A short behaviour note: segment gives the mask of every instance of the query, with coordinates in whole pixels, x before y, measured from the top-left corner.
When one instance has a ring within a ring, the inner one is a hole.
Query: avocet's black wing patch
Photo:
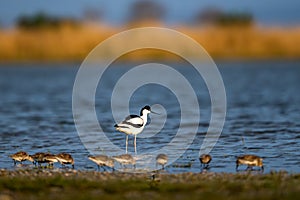
[[[136,115],[129,115],[124,121],[117,125],[121,126],[124,125],[126,126],[127,125],[137,128],[143,127],[142,126],[144,125],[144,121],[143,120],[140,116]]]
[[[129,119],[136,118],[140,118],[140,116],[136,115],[130,115],[126,117],[124,121],[131,120]]]

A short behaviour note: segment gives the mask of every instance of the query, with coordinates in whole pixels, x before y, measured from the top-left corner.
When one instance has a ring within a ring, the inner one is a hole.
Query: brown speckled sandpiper
[[[162,168],[163,170],[165,165],[168,161],[168,156],[165,154],[158,154],[156,158],[156,165],[162,165]]]
[[[96,163],[98,167],[98,170],[100,170],[100,166],[101,168],[102,166],[105,171],[105,166],[112,168],[114,171],[114,160],[111,158],[105,155],[97,155],[95,156],[88,156],[88,159]]]
[[[113,159],[121,164],[121,166],[130,164],[133,165],[134,169],[136,166],[136,160],[129,154],[124,154],[120,155],[111,157],[113,158]]]
[[[71,164],[73,169],[74,169],[74,160],[72,156],[70,154],[66,153],[60,153],[55,156],[55,157],[62,165],[63,166],[67,164]]]
[[[53,165],[54,162],[58,162],[56,158],[55,159],[55,155],[50,153],[49,153],[40,152],[36,153],[30,156],[34,159],[35,164],[38,164],[38,166],[41,166],[41,164],[46,163],[50,166],[54,166]]]
[[[45,154],[44,157],[44,161],[50,165],[48,166],[53,166],[53,163],[58,162],[57,157],[56,159],[56,155],[52,154],[48,153],[50,154]]]
[[[243,155],[238,157],[237,156],[236,165],[236,170],[238,170],[239,165],[248,165],[247,169],[252,169],[253,166],[261,167],[262,172],[264,169],[263,163],[263,159],[261,157],[254,155]]]
[[[23,151],[20,151],[14,154],[8,156],[11,157],[13,159],[14,163],[15,166],[17,162],[20,162],[22,164],[23,161],[27,160],[33,162],[34,162],[34,159],[27,153]]]
[[[209,154],[202,154],[202,156],[201,154],[199,158],[201,165],[201,167],[206,168],[208,168],[209,163],[211,162],[212,158]]]

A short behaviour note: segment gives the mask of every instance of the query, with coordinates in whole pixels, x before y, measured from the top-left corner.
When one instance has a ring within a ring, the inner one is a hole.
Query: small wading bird
[[[143,107],[140,112],[140,116],[136,115],[129,115],[129,116],[125,118],[125,120],[118,124],[114,124],[116,125],[113,127],[117,128],[115,129],[126,134],[126,153],[127,155],[128,139],[128,135],[134,135],[134,145],[135,153],[137,153],[136,148],[136,138],[137,134],[141,133],[143,130],[147,122],[147,115],[150,113],[159,114],[152,111],[151,110],[150,106],[146,105],[148,106]]]
[[[248,165],[247,170],[249,169],[251,170],[253,166],[256,166],[261,167],[262,172],[264,169],[263,163],[263,159],[258,156],[254,155],[245,155],[237,157],[236,164],[236,168],[237,172],[238,170],[239,165],[244,164],[244,165]]]
[[[73,169],[74,169],[74,160],[72,156],[70,154],[66,153],[60,153],[55,156],[55,157],[59,163],[63,166],[67,164],[71,164]]]
[[[121,166],[130,164],[133,165],[134,169],[136,166],[136,160],[129,154],[124,154],[120,155],[111,157],[116,161],[121,164]]]
[[[57,158],[56,160],[56,155],[52,154],[47,154],[44,156],[44,160],[47,164],[48,163],[49,166],[53,166],[54,163],[58,162]]]
[[[162,168],[163,170],[165,165],[168,161],[168,156],[165,154],[158,154],[156,158],[156,165],[162,165]]]
[[[38,166],[41,166],[41,164],[46,163],[49,165],[47,166],[53,166],[54,161],[55,162],[58,162],[54,154],[39,152],[31,156],[34,159],[35,165],[37,162]]]
[[[103,168],[105,172],[105,166],[112,168],[114,171],[114,160],[111,158],[105,155],[97,155],[95,156],[88,156],[88,159],[96,163],[98,167],[99,172],[101,167],[102,168]]]
[[[34,160],[30,155],[23,151],[20,151],[14,154],[8,156],[11,157],[13,159],[14,163],[15,166],[17,162],[20,162],[22,164],[23,161],[27,160],[33,162],[34,162]]]
[[[43,158],[46,153],[45,153],[40,152],[36,153],[30,156],[34,159],[34,164],[36,165],[37,163],[40,167],[41,163],[44,163]]]
[[[208,168],[210,161],[211,163],[212,157],[208,154],[202,154],[199,158],[201,164],[201,168],[202,167],[206,169]]]

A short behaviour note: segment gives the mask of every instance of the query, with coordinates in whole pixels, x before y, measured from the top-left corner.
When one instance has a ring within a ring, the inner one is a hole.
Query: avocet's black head
[[[151,109],[149,105],[147,105],[142,109],[145,109],[149,111],[151,111]]]
[[[140,114],[142,117],[144,110],[148,113],[151,113],[151,109],[149,105],[144,106],[141,110],[140,113]]]

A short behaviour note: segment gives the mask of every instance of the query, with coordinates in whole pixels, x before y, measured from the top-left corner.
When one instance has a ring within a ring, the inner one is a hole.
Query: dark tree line
[[[252,14],[247,12],[238,12],[234,11],[230,12],[224,12],[218,9],[214,8],[209,8],[200,12],[196,17],[196,22],[202,24],[210,24],[223,26],[238,25],[242,26],[246,26],[250,25],[254,23],[254,20]]]
[[[17,21],[17,26],[21,28],[34,28],[53,27],[58,27],[64,24],[68,24],[75,25],[78,23],[77,20],[69,18],[61,18],[48,15],[42,12],[40,12],[33,15],[24,15],[19,17]]]
[[[198,12],[194,18],[194,22],[201,25],[204,24],[209,24],[225,26],[234,25],[252,25],[254,20],[253,17],[250,13],[244,12],[223,12],[222,10],[214,8],[206,8]],[[128,18],[128,22],[138,22],[150,20],[162,21],[166,13],[165,9],[160,3],[149,0],[143,0],[137,1],[131,5],[129,14]],[[72,25],[76,25],[80,21],[69,18],[54,17],[41,12],[34,15],[26,15],[19,17],[17,22],[17,26],[23,28],[55,27],[58,27],[62,25],[67,23]],[[95,8],[91,9],[86,9],[83,14],[85,18],[89,19],[98,20],[101,18],[102,14]]]

